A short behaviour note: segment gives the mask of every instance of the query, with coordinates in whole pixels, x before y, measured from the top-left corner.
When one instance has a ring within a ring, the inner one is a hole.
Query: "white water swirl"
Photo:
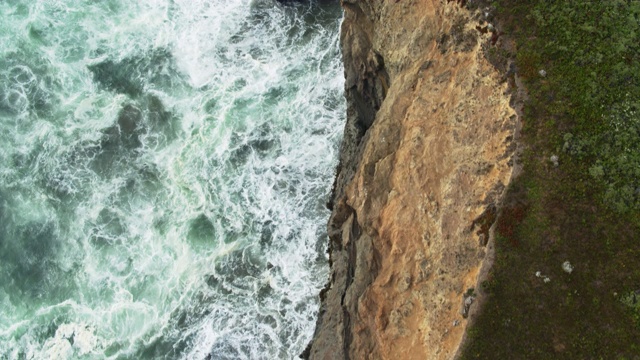
[[[343,78],[338,49],[339,5],[284,5],[272,0],[104,0],[11,0],[0,3],[0,194],[0,359],[269,359],[297,357],[311,338],[318,308],[317,294],[328,278],[325,225],[328,212],[324,207],[332,181],[345,106],[342,96]]]

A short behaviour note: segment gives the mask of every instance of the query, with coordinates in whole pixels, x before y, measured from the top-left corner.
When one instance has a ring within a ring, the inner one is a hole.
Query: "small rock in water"
[[[569,261],[565,261],[562,265],[562,269],[567,273],[571,274],[573,270],[573,266],[570,263]]]

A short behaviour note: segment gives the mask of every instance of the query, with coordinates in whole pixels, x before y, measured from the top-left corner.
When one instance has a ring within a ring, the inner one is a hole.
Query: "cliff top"
[[[640,3],[629,1],[592,2],[498,0],[490,2],[469,2],[468,6],[480,6],[493,11],[500,38],[496,47],[487,49],[487,56],[498,66],[506,64],[506,59],[515,59],[515,67],[509,75],[512,88],[517,87],[515,74],[528,91],[529,99],[524,107],[522,142],[526,150],[522,156],[524,173],[511,185],[497,227],[495,264],[484,286],[490,295],[482,313],[469,332],[471,338],[462,359],[547,359],[551,357],[566,359],[637,359],[640,354],[640,243],[640,185],[637,170],[640,166],[640,50]]]

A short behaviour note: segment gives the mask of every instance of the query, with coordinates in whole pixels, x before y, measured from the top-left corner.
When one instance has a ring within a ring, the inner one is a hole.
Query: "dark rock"
[[[339,162],[336,172],[337,173],[328,207],[334,209],[334,201],[342,196],[344,187],[353,176],[358,163],[356,159],[358,155],[361,141],[367,131],[371,126],[386,94],[390,81],[389,75],[385,68],[384,58],[372,48],[371,40],[373,35],[365,32],[355,24],[371,22],[356,5],[344,3],[345,8],[352,12],[357,19],[343,22],[341,41],[342,52],[345,69],[345,95],[347,102],[347,119],[343,134],[343,140],[341,145]],[[344,36],[349,31],[354,31],[352,36]],[[352,30],[347,29],[353,26]]]
[[[478,228],[477,233],[480,239],[480,246],[486,246],[489,238],[489,230],[495,222],[497,218],[497,208],[495,204],[491,204],[486,207],[485,211],[472,222],[471,229]]]

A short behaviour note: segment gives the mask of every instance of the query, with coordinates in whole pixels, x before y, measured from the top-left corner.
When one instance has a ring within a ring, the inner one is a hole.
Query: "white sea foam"
[[[328,213],[322,204],[330,189],[343,116],[342,74],[337,43],[339,9],[322,9],[317,6],[284,6],[272,0],[155,0],[149,1],[27,0],[0,4],[0,160],[5,165],[0,170],[0,271],[4,274],[0,283],[0,358],[16,359],[77,358],[114,358],[255,359],[293,358],[303,350],[312,335],[318,305],[317,294],[327,278],[324,226]]]
[[[80,357],[87,355],[99,349],[98,338],[93,334],[93,330],[84,324],[63,324],[58,327],[54,336],[45,342],[42,353],[45,359],[50,359],[54,360],[61,359],[69,359],[75,356]]]

